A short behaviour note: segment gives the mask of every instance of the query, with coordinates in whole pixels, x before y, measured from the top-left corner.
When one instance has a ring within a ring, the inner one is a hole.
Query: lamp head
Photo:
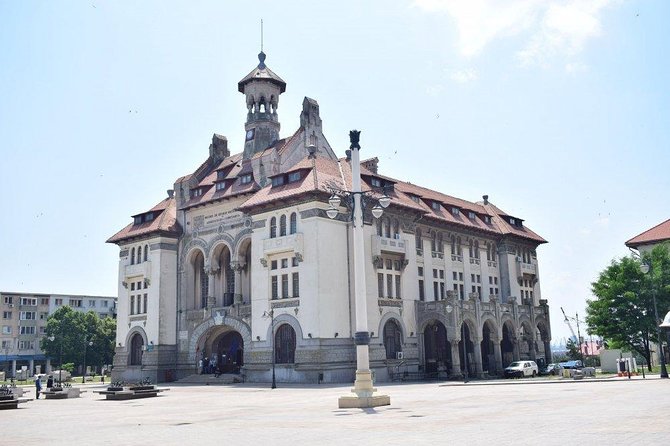
[[[331,208],[326,211],[327,216],[331,219],[333,219],[337,217],[338,213],[337,209],[333,208]]]
[[[387,195],[385,195],[379,199],[379,204],[380,204],[382,208],[387,208],[389,205],[391,201],[391,198]]]
[[[645,274],[647,274],[650,270],[650,265],[647,263],[644,262],[640,264],[640,271]]]
[[[338,208],[341,202],[341,198],[338,196],[334,194],[329,198],[328,202],[331,207],[332,208]]]
[[[377,219],[381,217],[383,213],[383,211],[382,207],[378,204],[373,207],[371,212],[372,212],[373,217]]]
[[[670,310],[665,316],[662,323],[658,326],[661,328],[670,329]]]

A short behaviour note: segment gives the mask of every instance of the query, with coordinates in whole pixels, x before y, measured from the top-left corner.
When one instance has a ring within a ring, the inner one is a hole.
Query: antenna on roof
[[[261,34],[261,43],[260,48],[261,46],[261,52],[263,52],[263,19],[261,19],[261,26],[260,30]]]

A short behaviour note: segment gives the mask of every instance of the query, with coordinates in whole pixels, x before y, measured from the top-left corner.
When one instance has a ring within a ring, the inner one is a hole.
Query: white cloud
[[[605,7],[619,0],[425,0],[414,0],[414,6],[427,12],[448,14],[454,21],[458,32],[458,49],[465,57],[473,57],[482,52],[484,48],[496,39],[514,36],[523,36],[523,44],[516,55],[523,65],[533,64],[546,65],[552,57],[558,55],[569,58],[580,52],[589,39],[599,36],[602,32],[600,16]]]
[[[467,83],[476,80],[478,77],[477,71],[471,68],[464,69],[454,70],[449,73],[450,79],[458,83]]]

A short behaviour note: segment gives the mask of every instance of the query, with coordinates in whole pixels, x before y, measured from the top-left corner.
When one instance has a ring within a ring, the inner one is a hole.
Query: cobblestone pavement
[[[79,399],[31,401],[20,405],[20,409],[0,411],[0,445],[156,445],[182,445],[247,444],[265,446],[280,444],[303,445],[414,445],[419,444],[514,445],[606,445],[621,444],[668,445],[670,441],[670,381],[651,376],[647,378],[583,381],[530,379],[487,382],[378,385],[379,392],[391,395],[391,406],[372,409],[337,409],[337,397],[348,394],[351,386],[297,386],[281,385],[273,390],[264,385],[206,386],[170,385],[171,390],[155,398],[124,401],[107,401],[92,392],[94,385]]]

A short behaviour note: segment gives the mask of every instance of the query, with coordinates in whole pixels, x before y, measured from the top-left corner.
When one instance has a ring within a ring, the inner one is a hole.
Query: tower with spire
[[[245,95],[247,110],[247,119],[245,125],[245,144],[243,154],[243,159],[249,159],[255,154],[267,148],[279,139],[280,124],[278,118],[277,111],[280,94],[286,90],[286,83],[277,75],[265,65],[266,54],[262,51],[258,55],[259,65],[238,83],[238,90]]]

